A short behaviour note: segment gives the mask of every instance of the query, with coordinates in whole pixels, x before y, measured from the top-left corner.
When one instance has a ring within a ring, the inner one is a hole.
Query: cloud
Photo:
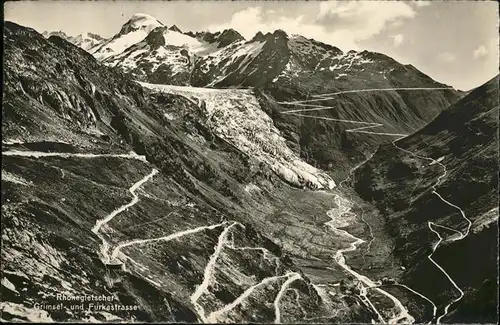
[[[324,1],[319,4],[319,11],[316,22],[332,29],[334,33],[341,34],[345,36],[352,37],[355,41],[366,40],[378,34],[390,24],[395,25],[400,24],[403,20],[413,18],[416,14],[412,7],[405,2],[387,1],[383,2],[373,1],[353,1],[349,2],[339,1]]]
[[[488,55],[488,53],[489,53],[487,49],[484,45],[480,45],[477,49],[473,51],[473,55],[474,59],[480,59]]]
[[[404,36],[402,34],[398,34],[392,37],[393,39],[393,45],[397,47],[402,44],[404,40]]]
[[[425,1],[419,0],[417,1],[416,1],[411,2],[415,4],[415,6],[420,7],[425,7],[431,5],[431,1]]]
[[[454,54],[447,52],[443,52],[438,55],[438,60],[445,63],[450,63],[456,61],[456,57]]]
[[[329,43],[332,39],[330,34],[321,26],[306,22],[304,16],[299,16],[294,18],[290,18],[285,16],[281,16],[274,11],[265,11],[260,7],[250,7],[234,14],[228,22],[222,24],[212,25],[208,26],[208,30],[214,32],[229,28],[235,29],[247,39],[250,39],[259,31],[263,33],[272,32],[278,29],[282,29],[289,34],[298,34],[321,41]],[[352,42],[348,41],[348,46],[355,46]]]
[[[316,10],[306,11],[299,17],[287,17],[282,11],[278,12],[269,10],[265,11],[260,6],[250,7],[233,14],[231,18],[222,24],[208,26],[209,31],[216,31],[228,28],[236,29],[247,39],[251,38],[259,31],[266,33],[280,28],[290,34],[298,34],[337,46],[343,50],[358,49],[358,42],[369,39],[389,27],[401,24],[404,20],[412,18],[417,14],[408,3],[397,1],[374,2],[368,1],[325,1],[314,4]]]

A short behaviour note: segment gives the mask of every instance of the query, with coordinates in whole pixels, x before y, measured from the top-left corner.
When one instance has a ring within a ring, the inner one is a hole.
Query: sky
[[[227,28],[233,28],[249,39],[259,31],[266,32],[281,29],[290,34],[298,34],[336,46],[343,50],[368,50],[384,53],[405,64],[411,64],[436,80],[462,90],[468,90],[482,84],[499,73],[498,8],[496,1],[240,1],[38,1],[18,1],[4,3],[4,19],[33,28],[39,32],[60,30],[74,36],[86,32],[93,32],[105,37],[110,37],[117,33],[123,24],[135,13],[143,13],[153,16],[167,26],[176,25],[183,31],[218,31]]]

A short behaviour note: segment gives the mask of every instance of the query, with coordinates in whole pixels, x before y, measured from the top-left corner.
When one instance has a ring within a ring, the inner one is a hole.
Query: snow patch
[[[1,279],[1,284],[8,289],[18,294],[20,294],[19,293],[16,288],[15,285],[6,278],[5,277]]]
[[[2,170],[1,173],[1,177],[3,181],[5,181],[18,184],[25,186],[29,186],[30,185],[28,181],[22,177],[11,173],[4,170]]]
[[[498,221],[499,213],[499,209],[500,208],[496,207],[479,216],[474,222],[472,230],[475,234],[490,226]]]
[[[430,163],[428,164],[430,165],[439,164],[440,162],[444,160],[445,156],[442,156],[438,158],[439,159],[434,160]]]
[[[164,113],[164,117],[168,119],[169,120],[174,120],[176,119],[174,115],[170,113]]]
[[[2,302],[0,305],[0,310],[2,313],[7,313],[11,315],[21,317],[26,319],[31,322],[40,322],[38,323],[47,322],[54,322],[54,321],[45,310],[37,309],[33,308],[29,308],[22,305],[10,302]]]
[[[249,193],[256,192],[260,192],[261,190],[257,185],[253,184],[247,184],[245,187],[245,191]]]

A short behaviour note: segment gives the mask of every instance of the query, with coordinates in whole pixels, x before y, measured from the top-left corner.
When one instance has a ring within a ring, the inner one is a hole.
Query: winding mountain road
[[[446,204],[458,210],[468,225],[465,232],[448,227],[429,222],[428,227],[438,238],[438,242],[433,245],[432,251],[428,258],[449,280],[459,293],[459,297],[452,300],[449,304],[445,306],[443,313],[436,320],[438,325],[442,318],[447,315],[451,305],[461,300],[464,294],[462,290],[453,280],[449,275],[432,257],[440,244],[447,241],[452,242],[465,238],[469,233],[472,223],[466,216],[463,210],[458,206],[450,202],[444,198],[437,192],[437,188],[447,175],[447,170],[445,165],[441,163],[444,157],[437,159],[419,156],[412,152],[404,149],[397,146],[395,142],[407,136],[406,134],[391,133],[367,131],[365,130],[383,126],[383,124],[370,122],[359,121],[340,119],[318,116],[313,116],[299,113],[310,111],[330,110],[336,108],[332,106],[323,106],[308,103],[318,102],[332,99],[336,96],[348,93],[391,91],[406,91],[439,90],[454,89],[450,87],[422,88],[391,88],[350,90],[324,94],[313,95],[313,99],[283,102],[276,102],[282,105],[292,105],[308,107],[311,108],[288,110],[280,113],[302,117],[365,125],[360,127],[346,130],[346,132],[351,132],[381,135],[395,136],[399,138],[391,142],[395,147],[417,158],[424,159],[430,161],[430,165],[437,164],[443,168],[443,172],[438,178],[436,183],[432,187],[432,194],[436,195],[442,201]],[[344,235],[353,237],[356,240],[347,249],[338,251],[336,255],[337,263],[364,283],[371,287],[370,280],[358,274],[347,266],[343,254],[345,252],[356,250],[357,245],[361,244],[364,241],[344,231]],[[455,232],[459,236],[452,236],[445,241],[435,228],[443,228]],[[437,308],[433,301],[412,289],[407,286],[407,289],[417,294],[432,304],[433,308],[433,321],[437,314]],[[402,319],[408,316],[400,306],[401,314],[393,321]],[[399,306],[400,302],[393,296],[395,304]],[[339,232],[339,230],[333,227],[332,230]]]
[[[455,90],[451,87],[411,87],[409,88],[380,88],[364,89],[348,90],[330,93],[320,94],[311,95],[311,97],[315,97],[315,99],[300,100],[296,101],[280,102],[276,102],[279,104],[296,104],[312,102],[327,100],[332,99],[336,96],[343,94],[351,93],[370,92],[395,91],[419,91],[450,90]]]
[[[450,276],[432,257],[442,242],[452,242],[460,240],[468,236],[472,224],[471,220],[467,218],[464,211],[458,206],[445,199],[437,192],[437,188],[444,180],[447,174],[447,167],[441,162],[445,159],[442,157],[435,159],[418,155],[413,152],[402,148],[395,144],[396,140],[391,143],[396,147],[396,148],[416,158],[430,161],[430,165],[438,164],[443,169],[443,173],[438,178],[436,183],[431,187],[432,191],[432,194],[436,195],[441,201],[459,211],[463,218],[468,223],[465,232],[445,226],[439,225],[430,221],[428,223],[428,229],[438,237],[438,241],[433,245],[431,254],[427,256],[430,261],[444,274],[453,286],[459,293],[459,297],[455,298],[448,304],[445,307],[442,314],[437,318],[436,323],[440,325],[441,319],[447,315],[451,306],[462,299],[464,295],[463,291]],[[459,236],[451,237],[447,240],[443,239],[441,235],[435,228],[443,228],[455,232]]]
[[[104,226],[116,216],[122,212],[135,205],[139,201],[139,197],[135,192],[145,183],[158,173],[158,169],[152,169],[151,173],[145,176],[130,187],[129,190],[133,197],[131,201],[114,210],[103,218],[96,221],[95,226],[90,230],[101,240],[100,251],[99,253],[104,264],[109,264],[111,260],[108,253],[110,246],[107,240],[100,230]],[[52,157],[70,158],[73,157],[90,159],[104,157],[112,158],[133,159],[147,162],[146,157],[142,155],[138,155],[134,151],[127,154],[104,154],[82,153],[43,152],[37,151],[9,150],[2,152],[2,156],[31,157],[37,158]],[[62,169],[63,175],[64,178],[64,173]],[[19,141],[18,143],[23,143]]]
[[[431,304],[433,308],[433,318],[426,324],[431,324],[433,319],[436,317],[437,313],[437,307],[434,302],[424,295],[411,288],[406,285],[402,284],[393,284],[393,286],[398,286],[404,288],[418,296],[425,300]]]
[[[436,323],[440,325],[440,320],[447,314],[449,309],[452,304],[457,302],[463,298],[464,294],[462,290],[455,282],[451,277],[432,257],[435,252],[439,246],[443,241],[443,239],[440,234],[440,233],[433,229],[433,223],[428,221],[428,226],[431,231],[435,233],[439,240],[433,246],[431,254],[427,256],[430,261],[447,277],[450,282],[460,293],[459,297],[453,300],[447,305],[445,307],[443,313],[437,318]]]
[[[72,153],[50,152],[33,151],[13,150],[9,150],[7,151],[2,151],[2,155],[5,156],[31,157],[37,158],[50,157],[54,157],[69,158],[73,157],[78,158],[90,158],[88,159],[104,157],[113,158],[133,159],[142,161],[147,163],[146,157],[142,155],[139,155],[133,152],[126,154],[104,154],[82,153]]]
[[[234,222],[226,227],[220,235],[214,252],[205,268],[203,280],[192,295],[190,299],[202,322],[212,322],[218,319],[222,315],[236,306],[240,304],[258,287],[263,286],[271,281],[286,277],[287,281],[283,284],[274,302],[276,316],[279,322],[280,318],[279,304],[281,297],[288,287],[290,283],[300,278],[300,274],[293,272],[284,275],[267,278],[246,290],[243,294],[230,304],[206,317],[204,309],[198,302],[199,298],[207,291],[212,279],[217,260],[222,250],[225,245],[236,250],[259,250],[263,252],[265,259],[272,260],[267,254],[271,254],[265,248],[259,247],[236,247],[227,240],[227,236],[231,228],[235,226],[245,227],[238,222]],[[120,257],[130,261],[141,269],[147,270],[147,267],[135,261],[122,252],[122,249],[127,247],[161,241],[168,241],[188,235],[207,230],[214,229],[218,227],[226,226],[230,222],[226,221],[214,225],[204,226],[177,232],[169,235],[160,237],[143,239],[138,239],[122,242],[115,246],[110,257],[109,252],[111,245],[101,231],[112,219],[121,213],[139,202],[138,189],[158,173],[158,169],[153,169],[150,173],[132,185],[129,190],[133,197],[131,201],[119,207],[101,219],[97,220],[95,225],[91,230],[101,241],[99,252],[100,257],[104,264],[109,264],[113,262],[119,262]],[[140,156],[134,153],[128,154],[83,154],[29,151],[10,150],[2,153],[3,155],[10,156],[33,157],[37,158],[50,157],[58,157],[67,158],[71,157],[86,158],[111,157],[114,158],[137,159],[142,161],[146,161],[144,156]],[[146,277],[143,278],[156,286],[161,286],[161,284]],[[140,225],[144,225],[154,222],[167,217],[163,217]],[[279,259],[276,258],[276,272],[278,271],[279,265]],[[177,212],[171,212],[168,216],[172,214]]]
[[[101,219],[97,220],[95,225],[92,229],[92,232],[98,236],[101,240],[100,253],[104,264],[110,264],[110,257],[108,253],[110,246],[104,235],[100,232],[101,228],[107,224],[110,221],[117,215],[131,207],[135,205],[139,200],[139,198],[136,193],[137,189],[149,180],[158,173],[158,169],[153,169],[151,173],[147,175],[137,182],[135,183],[129,188],[129,192],[133,195],[133,199],[128,203],[120,207],[109,214],[105,217]]]
[[[230,221],[225,221],[220,223],[208,226],[202,226],[195,228],[177,232],[169,235],[155,238],[130,240],[120,243],[114,248],[110,258],[112,262],[120,257],[130,258],[120,250],[127,247],[161,241],[168,241],[206,230],[210,230],[220,227],[227,226],[221,233],[218,238],[217,244],[205,268],[203,280],[201,284],[197,286],[195,292],[191,295],[190,299],[200,319],[204,323],[215,323],[221,320],[222,316],[236,307],[240,305],[257,289],[281,278],[288,278],[282,286],[274,302],[275,314],[279,322],[280,316],[279,304],[281,297],[291,283],[302,277],[297,272],[289,272],[284,275],[278,275],[266,278],[245,290],[245,292],[232,302],[206,316],[204,308],[198,301],[212,283],[214,273],[217,261],[224,247],[230,248],[236,250],[251,250],[262,251],[265,259],[271,262],[273,258],[268,257],[267,254],[271,254],[267,249],[260,247],[237,247],[228,240],[229,232],[232,227],[239,226],[244,228],[244,226],[238,222],[233,222],[229,225]],[[276,268],[277,272],[279,265],[279,259],[275,256]],[[142,264],[135,262],[143,268],[146,268]]]
[[[409,314],[407,310],[398,299],[389,293],[377,287],[377,285],[370,279],[358,273],[350,268],[346,263],[344,253],[347,252],[355,251],[359,245],[365,242],[364,240],[356,237],[344,230],[338,229],[333,225],[335,221],[331,214],[332,210],[328,210],[327,214],[332,220],[325,223],[326,226],[330,227],[333,231],[354,239],[355,241],[350,244],[347,248],[339,250],[335,255],[334,258],[337,264],[360,281],[370,288],[374,288],[375,290],[389,298],[399,310],[399,314],[390,319],[388,323],[393,324],[403,320],[409,323],[414,323],[415,319]],[[353,132],[368,133],[372,134],[396,136],[400,138],[407,136],[404,134],[384,133],[380,133],[365,131],[359,131],[364,129],[382,126],[382,124],[376,123],[358,121],[342,120],[325,117],[321,117],[291,113],[291,114],[310,118],[314,118],[359,124],[364,124],[368,126],[347,130]],[[385,322],[381,314],[375,307],[367,297],[366,297],[381,322],[385,324]],[[348,212],[351,208],[347,206],[340,206],[340,211],[339,216]],[[369,248],[373,239],[373,233],[372,238],[368,246]]]
[[[299,273],[293,272],[292,272],[288,274],[289,276],[288,278],[282,286],[275,299],[273,305],[274,303],[275,313],[275,318],[274,323],[277,324],[281,324],[281,314],[279,306],[280,301],[283,295],[286,291],[291,283],[297,280],[302,279],[302,277]]]
[[[295,113],[295,111],[285,111],[281,114],[287,114],[300,117],[304,117],[324,120],[349,123],[367,125],[365,126],[346,130],[346,132],[364,133],[367,134],[382,135],[393,136],[404,137],[408,134],[392,133],[382,132],[364,131],[368,129],[384,126],[384,124],[378,123],[367,122],[351,120],[339,119],[332,118],[328,117],[318,116],[311,116],[311,115]]]
[[[207,317],[206,317],[204,308],[197,302],[200,298],[207,290],[212,278],[213,272],[214,272],[217,260],[224,246],[227,242],[227,236],[232,227],[238,225],[243,228],[245,228],[242,224],[237,222],[233,222],[232,224],[225,228],[219,236],[217,244],[215,247],[214,252],[211,256],[204,271],[204,275],[202,283],[198,285],[194,293],[191,295],[190,300],[196,310],[199,317],[202,322],[207,323],[208,321]]]
[[[128,247],[136,245],[140,245],[149,243],[154,242],[163,241],[167,242],[184,236],[207,230],[211,230],[216,228],[221,227],[227,224],[227,222],[222,222],[222,223],[206,226],[202,226],[195,228],[177,232],[169,235],[154,238],[144,239],[137,239],[120,243],[113,249],[111,256],[111,260],[116,259],[121,252],[122,249]]]
[[[389,88],[367,89],[348,90],[331,93],[311,95],[315,99],[310,99],[294,101],[283,101],[277,102],[277,104],[284,105],[289,105],[311,107],[311,108],[289,110],[280,112],[283,114],[287,114],[300,117],[305,117],[325,120],[357,124],[364,124],[365,126],[346,130],[346,132],[355,133],[360,133],[377,135],[405,137],[407,134],[367,131],[366,130],[383,126],[385,124],[370,122],[340,119],[318,116],[314,116],[303,114],[299,114],[305,112],[312,111],[329,110],[337,108],[333,106],[312,105],[307,103],[317,102],[334,99],[336,96],[344,94],[367,92],[396,91],[424,91],[447,90],[452,90],[455,88],[449,87],[414,87],[412,88]]]
[[[407,323],[414,323],[415,319],[409,314],[407,310],[398,299],[391,294],[377,287],[377,284],[367,277],[358,273],[346,264],[344,253],[357,250],[359,245],[365,242],[364,240],[354,236],[345,230],[339,229],[334,226],[335,221],[333,217],[341,218],[343,213],[349,212],[350,207],[340,207],[335,209],[341,211],[337,213],[337,215],[332,217],[331,214],[327,214],[333,219],[325,224],[332,229],[332,231],[340,234],[340,235],[354,239],[347,248],[341,249],[336,252],[334,256],[334,259],[338,265],[369,288],[372,288],[381,294],[389,298],[399,310],[399,314],[391,318],[388,322],[390,324],[395,324],[405,319]],[[372,305],[382,323],[385,323],[381,313]]]
[[[226,305],[222,308],[218,310],[211,313],[206,319],[208,323],[216,323],[220,321],[222,316],[235,308],[243,303],[255,290],[261,287],[266,286],[271,283],[280,279],[285,278],[291,282],[285,282],[282,286],[280,291],[281,295],[278,294],[274,302],[275,312],[275,318],[276,314],[278,318],[278,322],[276,322],[276,317],[274,323],[280,323],[279,299],[280,301],[282,293],[290,283],[300,278],[300,274],[294,272],[290,272],[283,275],[268,277],[264,279],[258,283],[252,286],[247,289],[236,299],[232,302]]]

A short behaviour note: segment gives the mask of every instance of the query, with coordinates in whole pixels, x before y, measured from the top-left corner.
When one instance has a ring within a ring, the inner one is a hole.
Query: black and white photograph
[[[2,323],[345,324],[498,324],[499,108],[499,4],[495,1],[72,1],[5,1],[3,30],[0,315]]]

